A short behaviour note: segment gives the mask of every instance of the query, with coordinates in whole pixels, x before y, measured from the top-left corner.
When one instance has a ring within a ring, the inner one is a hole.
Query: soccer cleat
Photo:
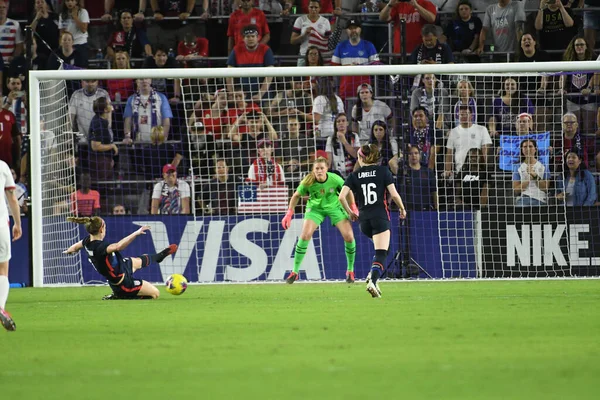
[[[355,282],[355,278],[354,273],[353,271],[347,271],[346,274],[346,283],[350,284]]]
[[[371,271],[370,271],[367,276],[365,283],[368,285],[371,280]]]
[[[170,245],[159,253],[159,257],[157,258],[157,262],[161,262],[169,255],[175,254],[178,250],[178,246],[176,244],[172,244]]]
[[[110,294],[106,295],[102,297],[102,300],[117,300],[122,299],[113,293]]]
[[[10,314],[5,310],[1,308],[0,309],[0,321],[3,327],[8,331],[15,331],[16,329],[16,325]]]
[[[288,284],[292,284],[299,279],[298,273],[292,271],[286,279],[286,281]]]
[[[369,281],[367,284],[366,291],[370,293],[373,298],[380,298],[381,296],[381,291],[378,285],[369,279]]]

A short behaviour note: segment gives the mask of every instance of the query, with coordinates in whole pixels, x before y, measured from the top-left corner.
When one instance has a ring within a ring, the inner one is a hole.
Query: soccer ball
[[[167,279],[166,284],[166,289],[170,294],[177,295],[181,295],[186,291],[188,283],[186,278],[180,274],[173,274]]]

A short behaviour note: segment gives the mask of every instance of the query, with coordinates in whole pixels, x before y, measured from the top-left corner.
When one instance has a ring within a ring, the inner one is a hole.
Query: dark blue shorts
[[[377,234],[390,230],[390,223],[389,219],[385,218],[371,218],[362,220],[360,220],[360,229],[363,234],[370,238]]]
[[[124,258],[121,267],[122,272],[123,270],[124,276],[123,281],[118,285],[110,284],[112,290],[115,295],[119,297],[130,298],[134,298],[138,296],[138,294],[142,287],[142,280],[134,279],[133,274],[132,266],[132,262],[130,258]]]

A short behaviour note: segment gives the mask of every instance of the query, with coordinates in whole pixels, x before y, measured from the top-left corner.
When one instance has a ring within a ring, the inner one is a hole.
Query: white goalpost
[[[400,221],[392,208],[392,241],[388,261],[390,278],[525,278],[598,275],[600,268],[600,237],[594,232],[598,207],[570,207],[561,198],[566,153],[575,149],[590,170],[600,171],[596,163],[595,122],[574,107],[583,95],[566,90],[573,76],[586,77],[593,92],[594,81],[600,94],[600,62],[579,62],[425,65],[373,65],[348,68],[308,67],[31,71],[29,84],[32,222],[33,286],[96,284],[100,279],[83,255],[64,257],[61,251],[86,235],[82,228],[66,221],[67,215],[99,215],[108,220],[109,240],[119,239],[140,225],[151,225],[151,234],[136,241],[126,252],[131,256],[154,251],[175,241],[180,249],[176,256],[149,270],[144,279],[158,283],[173,273],[183,273],[192,282],[282,280],[292,267],[294,248],[302,227],[303,206],[297,208],[291,229],[284,231],[279,222],[287,208],[287,201],[318,155],[329,159],[331,169],[344,177],[352,170],[358,146],[371,142],[377,143],[396,178],[399,192],[410,205],[408,221]],[[302,265],[302,280],[342,280],[346,267],[342,237],[326,220],[315,234]],[[372,246],[355,225],[357,279],[365,277],[371,263]],[[342,79],[357,86],[356,97],[339,98],[336,89]],[[113,106],[112,113],[95,113],[93,100],[106,96]],[[101,150],[93,143],[114,144],[119,152]],[[174,85],[180,85],[181,101],[168,96]],[[385,126],[384,140],[375,135],[375,126]],[[349,129],[341,131],[339,118],[345,114]],[[105,133],[98,133],[98,120],[108,121]],[[126,215],[111,215],[118,205],[128,211]],[[266,95],[257,89],[265,80],[270,84]],[[172,185],[167,177],[175,171],[178,180]],[[600,104],[593,93],[586,104]],[[571,133],[573,115],[577,124],[575,137]],[[98,192],[99,204],[91,197]]]

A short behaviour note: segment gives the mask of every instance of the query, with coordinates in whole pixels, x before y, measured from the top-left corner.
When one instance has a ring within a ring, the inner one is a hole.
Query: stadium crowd
[[[394,174],[408,210],[484,207],[495,201],[524,206],[565,203],[574,206],[597,204],[598,177],[590,171],[600,171],[600,74],[584,71],[572,74],[513,76],[370,76],[215,79],[105,79],[68,82],[70,127],[76,150],[75,158],[63,156],[57,133],[41,124],[43,157],[61,157],[54,164],[76,168],[78,187],[56,179],[45,188],[63,193],[67,199],[51,205],[56,213],[68,211],[81,215],[134,213],[228,215],[237,213],[240,186],[266,190],[287,185],[292,192],[317,156],[326,156],[331,171],[345,177],[356,168],[357,150],[365,143],[378,144],[383,162]],[[376,1],[342,0],[54,0],[16,1],[0,0],[0,60],[4,66],[2,73],[3,106],[0,112],[0,158],[12,167],[21,187],[20,202],[26,212],[29,141],[27,87],[28,70],[88,68],[92,69],[179,68],[373,65],[378,63],[443,64],[451,63],[580,61],[596,60],[596,34],[600,27],[600,0],[438,0]],[[29,25],[33,33],[30,58],[26,57],[24,28]],[[401,39],[401,20],[406,22],[405,43]],[[509,154],[508,141],[517,152]]]

